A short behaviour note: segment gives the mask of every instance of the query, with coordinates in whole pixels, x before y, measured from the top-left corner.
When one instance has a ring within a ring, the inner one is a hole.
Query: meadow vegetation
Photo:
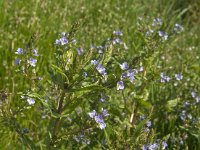
[[[124,149],[159,150],[163,149],[176,150],[200,150],[200,25],[200,0],[106,0],[102,1],[92,0],[62,0],[56,1],[34,0],[23,0],[17,1],[7,0],[0,0],[0,107],[0,149],[4,150],[11,149],[28,149],[32,150],[59,149]]]

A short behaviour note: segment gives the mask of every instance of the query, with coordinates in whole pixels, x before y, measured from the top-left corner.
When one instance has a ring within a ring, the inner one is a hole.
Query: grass
[[[137,0],[123,0],[91,1],[87,0],[75,1],[70,0],[64,1],[46,1],[42,0],[32,1],[10,1],[0,0],[0,87],[0,130],[1,136],[0,149],[131,149],[142,149],[143,145],[149,149],[154,143],[158,145],[157,149],[162,149],[162,142],[167,142],[167,149],[199,149],[200,143],[199,103],[198,101],[200,80],[199,75],[200,38],[199,17],[199,0],[170,0],[166,1],[154,0],[145,1]],[[124,71],[119,66],[126,61],[131,69],[137,69],[143,66],[145,71],[137,74],[132,84],[128,79],[124,79],[125,90],[117,90],[117,82],[121,80],[121,75]],[[105,118],[106,128],[102,130],[98,128],[98,124],[87,115],[90,111],[95,110],[100,114],[101,108],[105,108],[110,115]],[[62,46],[55,46],[55,40],[59,38],[60,32],[69,32],[69,40],[76,39],[77,43],[68,45],[67,50]],[[97,58],[107,71],[107,81],[89,62]],[[127,44],[128,50],[124,50],[124,45],[114,44],[107,38],[114,39],[118,37],[112,33],[117,30],[122,31],[123,35],[120,39]],[[28,67],[28,60],[32,56],[31,49],[38,49],[37,67]],[[164,21],[161,26],[153,28],[155,32],[150,36],[146,36],[146,32],[152,27],[153,18],[160,18]],[[183,25],[184,31],[178,34],[172,32],[176,23]],[[170,35],[166,41],[162,40],[156,32],[160,30],[166,32]],[[170,82],[160,83],[160,76],[162,72],[171,78]],[[90,46],[107,46],[103,54],[98,54],[97,50]],[[24,49],[27,53],[22,56],[14,54],[19,47]],[[36,103],[32,106],[27,103],[27,97],[34,98]],[[84,55],[79,56],[75,50],[79,47],[83,48]],[[183,79],[179,81],[173,76],[177,74],[183,74]],[[20,65],[15,65],[14,61],[19,57],[22,61]],[[82,73],[87,72],[89,77],[83,78]],[[106,99],[104,103],[99,101],[102,96]],[[147,126],[150,120],[152,126]],[[39,76],[43,80],[38,80]],[[20,97],[25,95],[25,99]],[[192,96],[193,91],[196,95]]]

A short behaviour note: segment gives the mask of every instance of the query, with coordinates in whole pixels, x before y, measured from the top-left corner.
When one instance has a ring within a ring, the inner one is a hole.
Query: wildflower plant
[[[23,88],[17,89],[16,95],[9,98],[13,101],[5,102],[8,96],[4,92],[0,92],[1,101],[0,106],[1,123],[5,131],[0,131],[3,133],[9,132],[16,138],[18,147],[22,144],[24,149],[117,149],[142,149],[146,150],[163,149],[181,149],[188,148],[187,144],[192,143],[198,146],[190,146],[190,148],[195,148],[199,146],[199,105],[200,97],[198,84],[194,84],[195,78],[178,62],[176,67],[172,62],[178,54],[173,50],[177,48],[176,40],[184,31],[184,27],[172,21],[168,23],[162,17],[141,17],[136,21],[137,26],[134,29],[135,41],[127,41],[127,36],[132,36],[126,33],[126,29],[117,29],[111,32],[109,36],[102,40],[102,43],[88,45],[78,37],[77,32],[79,32],[82,20],[75,23],[68,32],[62,32],[55,37],[51,42],[49,60],[45,60],[45,52],[38,48],[33,36],[25,47],[21,46],[13,51],[13,58],[14,70],[18,76],[12,81],[23,82]],[[43,66],[44,61],[46,61],[47,67]]]

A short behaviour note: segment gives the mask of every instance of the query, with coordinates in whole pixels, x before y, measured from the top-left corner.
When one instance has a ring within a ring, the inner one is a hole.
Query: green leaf
[[[141,99],[137,101],[138,103],[141,107],[149,109],[152,108],[151,102],[150,104],[148,101]]]
[[[51,67],[55,69],[58,73],[64,77],[65,77],[65,78],[69,84],[69,80],[65,73],[62,71],[62,69],[52,64],[51,63]]]
[[[136,127],[133,133],[133,138],[136,139],[140,136],[141,133],[143,128],[149,119],[148,118],[143,120],[136,126]]]
[[[178,105],[178,103],[180,100],[180,98],[175,98],[177,99],[170,100],[168,101],[166,106],[168,110],[171,110]]]

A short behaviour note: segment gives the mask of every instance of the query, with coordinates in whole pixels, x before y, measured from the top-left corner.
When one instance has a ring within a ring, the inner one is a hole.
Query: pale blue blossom
[[[39,56],[37,50],[35,49],[32,50],[34,56]]]
[[[177,80],[179,81],[183,79],[183,75],[181,74],[175,74],[176,81]]]
[[[158,147],[159,146],[155,143],[154,143],[149,146],[149,150],[156,150]]]
[[[94,118],[97,114],[97,113],[94,109],[93,111],[88,113],[91,118]]]
[[[14,63],[15,65],[19,65],[21,61],[20,59],[16,59]]]
[[[152,27],[153,26],[158,26],[162,25],[162,19],[158,18],[157,18],[153,19]]]
[[[120,64],[121,69],[123,70],[127,70],[129,67],[127,62],[123,62],[125,63]]]
[[[35,100],[32,98],[28,97],[27,100],[28,104],[31,105],[35,104]]]
[[[16,52],[14,53],[19,55],[22,54],[23,55],[25,53],[23,49],[22,48],[18,48]]]
[[[32,67],[35,67],[37,62],[37,60],[31,57],[28,62]]]
[[[176,23],[174,27],[174,32],[179,33],[183,31],[184,29],[182,25]]]
[[[162,73],[160,74],[161,80],[162,83],[169,82],[171,78],[165,75],[163,74],[165,73]]]
[[[109,116],[108,111],[107,110],[102,108],[102,112],[103,116]]]
[[[102,129],[106,128],[106,124],[104,122],[100,122],[102,123],[99,123],[99,127],[102,131]]]
[[[147,121],[147,127],[151,127],[152,124],[151,121]]]
[[[124,82],[123,81],[119,81],[118,83],[117,81],[117,90],[123,90],[125,86],[124,87]]]
[[[167,40],[168,38],[168,34],[163,32],[164,31],[158,31],[158,35],[163,38],[161,39],[163,40]]]
[[[100,100],[100,102],[105,102],[106,98],[106,96],[105,95],[101,93]]]
[[[107,73],[106,74],[106,69],[100,64],[99,63],[96,67],[97,71],[103,76],[105,77]]]
[[[98,61],[96,60],[91,60],[91,64],[95,65],[95,67],[98,63]]]
[[[83,48],[77,48],[76,50],[78,54],[79,55],[83,54],[84,51]]]
[[[123,34],[121,31],[117,30],[118,31],[114,31],[113,34],[118,36],[122,36]]]
[[[87,72],[83,72],[82,76],[85,78],[88,76]]]
[[[66,37],[62,37],[61,39],[60,37],[60,42],[62,46],[67,44],[68,42],[67,38]]]
[[[168,145],[165,140],[164,142],[163,140],[162,145],[163,149],[167,149],[166,148]]]

